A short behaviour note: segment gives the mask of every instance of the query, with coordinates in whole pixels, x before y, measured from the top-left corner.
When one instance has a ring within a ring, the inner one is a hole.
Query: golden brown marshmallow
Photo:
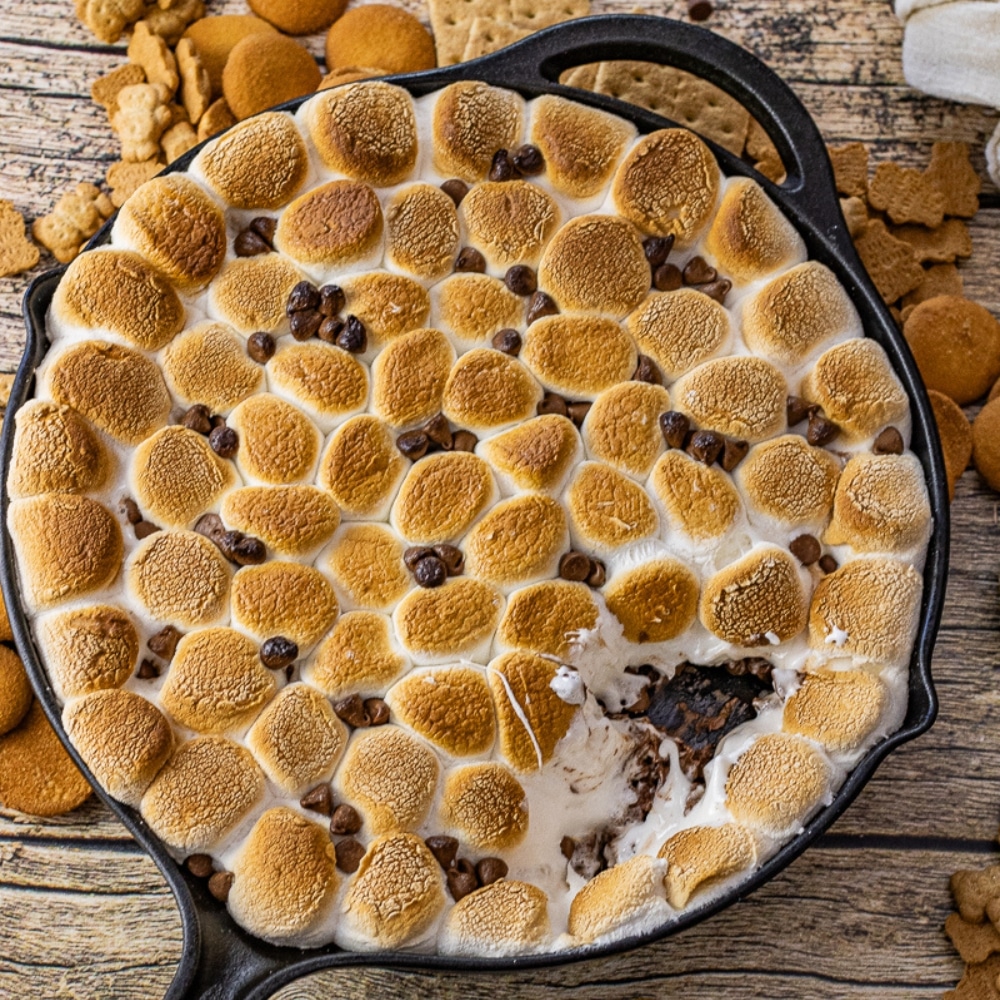
[[[676,909],[683,909],[694,895],[751,867],[756,862],[756,846],[754,838],[747,829],[736,823],[725,823],[719,826],[697,826],[684,829],[670,837],[660,849],[657,856],[668,864],[664,879],[668,903]]]
[[[286,343],[281,345],[267,367],[272,388],[301,406],[326,430],[346,417],[362,410],[367,402],[369,389],[369,376],[365,366],[344,350],[331,350],[326,344],[310,343]]]
[[[387,229],[386,258],[388,263],[425,281],[436,281],[446,276],[451,270],[459,248],[460,229],[457,211],[453,201],[443,190],[430,184],[421,183],[411,185],[395,193],[387,204],[385,212]]]
[[[402,335],[389,342],[378,355],[372,366],[373,392],[372,401],[374,413],[395,428],[408,428],[427,421],[441,411],[443,394],[455,356],[454,349],[443,333],[434,329],[419,329]]]
[[[662,864],[643,854],[639,854],[602,872],[589,881],[577,894],[570,905],[568,929],[579,944],[586,944],[614,931],[626,923],[663,909]]]
[[[275,332],[287,330],[285,304],[292,290],[303,278],[302,273],[288,260],[276,254],[271,254],[235,259],[225,265],[212,284],[209,296],[212,311],[246,337],[257,331]]]
[[[873,674],[863,671],[820,670],[808,673],[799,688],[787,699],[783,717],[783,730],[815,741],[834,753],[849,753],[858,749],[866,742],[882,721],[888,705],[889,694],[883,682]]]
[[[538,186],[523,179],[503,182],[489,181],[475,185],[463,199],[459,210],[470,245],[481,251],[490,269],[502,271],[514,264],[535,265],[559,223],[560,213],[555,201]]]
[[[650,477],[650,485],[663,507],[670,526],[696,540],[707,540],[721,536],[734,525],[742,510],[740,498],[729,477],[719,468],[706,466],[678,450],[667,450],[657,462]]]
[[[515,358],[496,350],[481,348],[464,353],[451,371],[442,394],[442,411],[449,420],[460,427],[478,432],[488,431],[525,420],[535,413],[536,407],[543,394],[540,387],[525,367]]]
[[[531,585],[516,591],[511,595],[497,635],[498,642],[501,646],[535,652],[563,661],[571,659],[574,647],[580,641],[581,633],[595,629],[598,621],[599,610],[590,590],[585,584],[554,580]]]
[[[635,477],[645,479],[664,446],[663,438],[658,421],[659,415],[671,409],[669,394],[662,386],[636,381],[629,381],[613,386],[600,394],[588,412],[582,431],[585,444],[589,455]]]
[[[654,535],[658,529],[658,516],[649,498],[643,489],[626,476],[599,462],[585,462],[580,465],[570,483],[565,496],[572,533],[578,545],[595,552],[609,552],[624,544]]]
[[[487,645],[498,624],[503,604],[502,596],[492,587],[480,581],[468,578],[456,578],[435,589],[416,588],[406,595],[394,612],[395,629],[401,643],[414,657],[426,661],[473,655],[476,650]]]
[[[626,639],[633,643],[661,642],[676,638],[694,621],[698,602],[698,580],[683,563],[673,559],[659,559],[649,561],[633,569],[615,575],[605,589],[604,594],[608,608],[622,624]]]
[[[442,176],[460,178],[471,183],[485,178],[497,149],[513,149],[519,144],[523,128],[524,101],[518,94],[476,81],[462,81],[449,86],[440,92],[434,106],[432,129],[434,138],[434,167]]]
[[[453,769],[445,778],[441,808],[441,814],[446,829],[454,830],[462,841],[482,851],[501,851],[515,846],[523,840],[528,830],[529,819],[526,798],[523,788],[508,768],[498,763],[489,762],[467,765]]]
[[[379,610],[390,608],[410,589],[412,580],[402,560],[404,545],[391,529],[382,524],[345,524],[338,534],[327,558],[327,566],[335,584],[351,605]]]
[[[468,273],[457,273],[440,282],[434,289],[436,308],[442,325],[462,341],[469,343],[484,344],[500,329],[517,327],[523,324],[525,307],[524,300],[510,291],[502,281],[484,274]]]
[[[240,403],[231,413],[227,423],[239,435],[239,447],[236,457],[237,466],[246,480],[267,484],[280,484],[302,482],[310,478],[314,471],[322,440],[319,430],[300,409],[274,395],[259,393]]]
[[[259,538],[268,548],[288,556],[305,556],[329,540],[337,529],[341,515],[336,504],[328,494],[314,486],[259,486],[232,490],[224,497],[220,511],[225,524],[231,528]]]
[[[582,450],[580,438],[573,424],[566,417],[550,414],[531,419],[480,444],[477,450],[494,468],[501,477],[518,489],[555,493],[562,487],[571,468],[575,465]]]
[[[359,694],[368,697],[381,693],[404,672],[408,664],[406,659],[395,650],[390,637],[389,620],[383,615],[367,611],[352,611],[341,616],[304,671],[304,678],[330,698],[337,699]]]
[[[488,885],[464,897],[451,908],[442,931],[440,946],[445,954],[503,956],[540,950],[550,938],[551,928],[548,912],[548,898],[542,890],[528,883],[505,879]]]
[[[379,347],[397,337],[426,325],[430,310],[430,300],[426,289],[411,278],[382,272],[373,272],[346,277],[341,283],[346,299],[345,314],[353,314],[362,322],[367,331],[369,347]]]

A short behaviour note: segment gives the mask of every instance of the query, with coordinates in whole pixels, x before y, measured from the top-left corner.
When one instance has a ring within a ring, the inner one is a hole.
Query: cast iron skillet
[[[774,877],[838,818],[891,750],[929,729],[938,705],[930,673],[930,660],[945,591],[948,549],[948,498],[943,462],[930,406],[911,354],[855,253],[840,211],[828,158],[816,126],[791,90],[755,56],[705,29],[659,17],[611,15],[573,21],[541,31],[499,53],[452,67],[391,79],[418,97],[461,79],[476,79],[517,90],[528,99],[543,93],[565,94],[633,121],[643,134],[673,124],[658,116],[610,98],[560,86],[556,81],[563,70],[596,60],[629,59],[665,63],[692,72],[721,87],[746,106],[768,132],[787,167],[787,181],[777,187],[734,156],[710,142],[724,173],[753,176],[795,225],[808,246],[809,256],[830,266],[847,290],[862,317],[866,334],[884,346],[910,398],[913,418],[912,449],[922,462],[927,478],[935,526],[927,557],[922,609],[910,672],[908,710],[902,728],[868,752],[833,799],[802,832],[735,889],[657,930],[593,949],[504,959],[467,959],[399,953],[358,954],[331,946],[308,952],[269,945],[238,928],[221,905],[171,857],[137,812],[110,799],[101,789],[61,730],[60,708],[39,657],[20,600],[20,587],[6,521],[8,501],[6,482],[16,409],[30,396],[35,371],[47,350],[44,319],[63,267],[39,277],[27,291],[24,309],[28,335],[26,350],[14,384],[0,448],[4,471],[1,497],[2,586],[15,638],[43,707],[73,757],[105,801],[155,861],[175,894],[183,925],[183,954],[166,1000],[263,1000],[282,986],[316,970],[335,966],[370,965],[463,971],[515,969],[559,964],[622,952],[665,937],[705,919]],[[198,152],[198,146],[167,168],[167,172],[185,169]],[[110,221],[90,245],[108,242]],[[293,112],[306,97],[282,106]]]

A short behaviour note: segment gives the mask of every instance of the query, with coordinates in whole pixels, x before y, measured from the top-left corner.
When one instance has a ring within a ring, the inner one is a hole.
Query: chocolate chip
[[[817,412],[810,415],[806,434],[806,438],[809,444],[820,447],[826,445],[837,436],[838,428],[835,424]]]
[[[138,668],[136,676],[140,679],[148,680],[156,678],[160,676],[161,671],[158,665],[152,660],[148,658],[143,658]]]
[[[252,536],[243,536],[231,546],[231,560],[241,566],[252,565],[258,565],[264,562],[267,556],[266,547],[261,540]]]
[[[438,414],[419,429],[427,436],[431,445],[436,445],[446,451],[452,449],[453,437],[447,420],[442,414]]]
[[[684,267],[681,275],[685,285],[699,285],[714,281],[718,276],[716,270],[712,267],[700,256],[694,256]]]
[[[486,262],[481,252],[471,247],[464,247],[459,253],[454,265],[454,271],[459,272],[486,273]]]
[[[576,843],[574,839],[568,836],[564,836],[560,842],[560,850],[563,856],[568,860],[572,858],[576,848]]]
[[[691,20],[697,22],[703,21],[709,18],[713,12],[713,6],[710,0],[688,0],[688,15]]]
[[[218,545],[222,537],[227,532],[220,516],[214,513],[206,513],[199,518],[194,527],[194,531],[206,537],[214,543]]]
[[[125,516],[129,524],[135,525],[143,520],[141,511],[137,503],[129,497],[124,497],[120,503],[120,510]]]
[[[134,528],[134,534],[137,539],[142,540],[160,531],[160,527],[146,520],[141,520]]]
[[[821,557],[819,561],[819,568],[826,574],[830,574],[837,570],[839,564],[838,563],[835,557],[830,554],[826,554]]]
[[[326,284],[319,289],[319,300],[318,310],[322,316],[329,318],[337,315],[344,308],[346,300],[343,289],[337,284]]]
[[[435,555],[431,555],[419,560],[413,572],[414,578],[418,585],[424,588],[435,588],[441,586],[447,578],[447,570],[443,561]]]
[[[561,578],[568,581],[577,582],[583,582],[587,580],[591,572],[591,560],[586,554],[576,551],[571,551],[564,554],[560,559],[558,571]]]
[[[353,835],[361,830],[363,823],[361,817],[355,808],[343,802],[335,808],[331,816],[330,827],[330,833],[337,835]]]
[[[636,368],[632,375],[632,380],[651,384],[662,385],[663,379],[658,367],[651,357],[641,354],[639,354]]]
[[[456,869],[452,869],[447,872],[446,878],[449,891],[456,902],[473,892],[479,887],[476,875],[462,872]]]
[[[214,870],[214,865],[211,857],[206,854],[199,853],[188,856],[185,860],[185,866],[191,874],[198,878],[207,878],[213,874]]]
[[[249,225],[249,229],[267,242],[272,246],[277,224],[277,218],[262,216],[253,218]]]
[[[213,430],[217,427],[223,427],[227,425],[225,419],[222,415],[216,414],[211,417],[211,423]]]
[[[506,354],[516,357],[520,352],[522,345],[522,339],[519,333],[515,329],[509,328],[504,328],[497,332],[493,337],[491,343],[494,348]]]
[[[149,638],[146,645],[153,653],[165,660],[171,661],[175,653],[177,645],[183,635],[174,627],[168,625]]]
[[[579,401],[567,404],[567,414],[576,427],[581,427],[593,404],[588,401]]]
[[[692,457],[706,465],[710,466],[716,461],[724,446],[724,440],[721,435],[711,431],[696,431],[687,446],[687,451]]]
[[[323,321],[321,314],[316,310],[304,310],[290,314],[290,329],[294,338],[299,341],[305,341],[316,335]]]
[[[524,265],[514,265],[507,270],[504,280],[507,287],[512,293],[521,296],[529,296],[537,290],[537,278],[533,269]]]
[[[657,268],[665,263],[675,241],[675,237],[672,233],[664,237],[650,237],[644,240],[642,244],[646,259],[652,268]]]
[[[335,712],[340,719],[355,728],[362,728],[370,725],[370,719],[365,709],[363,700],[357,693],[343,699],[333,702],[332,706]]]
[[[566,416],[568,412],[566,401],[560,395],[546,391],[542,399],[536,406],[536,411],[537,415],[557,414],[562,416]]]
[[[212,430],[211,419],[211,413],[208,407],[203,404],[193,404],[183,415],[181,419],[181,423],[185,428],[190,429],[200,434],[207,435]]]
[[[664,292],[676,290],[682,287],[683,281],[681,270],[673,263],[664,263],[654,270],[652,278],[653,287]]]
[[[690,421],[687,416],[677,411],[668,411],[660,415],[659,420],[660,428],[667,446],[671,448],[682,448],[690,428]]]
[[[220,871],[211,875],[208,881],[208,889],[211,895],[217,900],[222,903],[226,902],[235,879],[234,874],[230,872]]]
[[[320,297],[318,289],[311,283],[307,281],[302,281],[295,285],[290,293],[286,302],[286,313],[290,315],[297,312],[318,310],[320,303]]]
[[[266,639],[260,648],[259,655],[264,666],[273,670],[283,669],[293,663],[298,657],[299,651],[297,643],[283,636],[276,636]]]
[[[739,464],[747,454],[749,449],[749,443],[746,441],[726,438],[720,463],[725,472],[732,472]]]
[[[413,572],[420,561],[426,557],[435,555],[434,549],[426,546],[411,546],[404,551],[403,556],[403,561],[409,571]]]
[[[425,844],[444,870],[446,871],[452,868],[456,858],[459,844],[456,838],[444,835],[433,835],[425,839]]]
[[[276,342],[272,335],[263,331],[259,331],[252,334],[247,340],[247,351],[251,359],[261,364],[265,364],[275,354]]]
[[[469,190],[469,186],[463,181],[456,178],[444,181],[440,186],[441,190],[445,192],[452,200],[457,208],[459,206]]]
[[[355,838],[344,838],[336,843],[335,847],[337,868],[348,875],[356,872],[365,853],[365,849]]]
[[[338,338],[343,332],[345,328],[345,321],[338,316],[332,316],[323,319],[316,334],[318,339],[330,344],[336,344]]]
[[[234,530],[226,530],[216,539],[212,539],[215,541],[223,555],[231,562],[236,562],[235,551],[237,544],[241,542],[245,537],[244,533]]]
[[[600,560],[590,559],[590,571],[586,581],[589,586],[596,588],[603,586],[606,581],[606,567]]]
[[[329,783],[322,783],[309,790],[300,798],[299,803],[302,808],[319,813],[326,816],[330,816],[333,809],[333,802],[332,791]]]
[[[234,251],[237,257],[250,257],[272,252],[273,248],[269,242],[249,228],[240,232],[234,239]]]
[[[460,430],[453,433],[453,439],[452,450],[459,452],[473,452],[478,442],[477,436],[471,432],[466,430]]]
[[[536,320],[545,316],[557,314],[559,311],[557,306],[553,299],[545,293],[540,291],[534,292],[529,300],[526,316],[526,321],[527,325],[531,325]]]
[[[789,427],[793,427],[807,418],[814,409],[813,405],[800,397],[791,395],[787,397],[786,406],[787,422]]]
[[[454,576],[461,575],[464,569],[464,556],[460,549],[452,544],[441,544],[435,545],[433,550],[436,555],[444,564],[449,576]]]
[[[885,454],[898,455],[902,454],[904,447],[902,436],[898,429],[892,426],[889,426],[879,433],[875,439],[872,450],[876,454]]]
[[[476,875],[480,886],[487,886],[504,878],[508,872],[508,866],[502,859],[494,857],[488,857],[480,860],[476,865]]]
[[[545,164],[543,155],[538,147],[530,144],[524,144],[514,151],[511,160],[517,172],[524,176],[534,176],[539,174],[544,170]]]
[[[731,289],[732,283],[727,279],[717,279],[717,280],[696,286],[697,290],[707,295],[720,304],[724,304],[726,297]]]
[[[364,708],[369,718],[369,725],[374,726],[380,726],[389,722],[390,718],[390,710],[388,705],[382,698],[372,697],[364,700]]]
[[[237,432],[231,428],[223,426],[213,428],[209,436],[209,443],[214,452],[222,458],[227,459],[233,458],[237,453],[239,446],[239,438]]]
[[[421,431],[413,431],[400,435],[396,441],[396,446],[403,455],[413,461],[417,461],[427,453],[430,443],[428,436]]]
[[[819,560],[822,552],[821,546],[818,540],[811,534],[802,534],[793,539],[789,546],[791,553],[805,566],[811,565]]]
[[[349,353],[356,354],[364,353],[367,348],[367,334],[365,326],[360,319],[353,315],[349,315],[345,324],[335,341],[336,345]]]
[[[488,176],[490,181],[499,182],[504,182],[514,178],[516,171],[513,163],[510,158],[506,149],[499,149],[494,155],[491,164]]]
[[[475,875],[475,867],[469,859],[460,857],[456,859],[453,868],[461,873]]]

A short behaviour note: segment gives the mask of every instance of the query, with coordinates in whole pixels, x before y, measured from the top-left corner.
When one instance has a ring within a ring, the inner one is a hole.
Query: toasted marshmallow
[[[581,634],[597,628],[599,609],[589,588],[585,584],[556,580],[531,585],[514,592],[509,599],[507,609],[498,629],[497,640],[499,647],[532,651],[563,661],[571,659],[574,647],[579,643]]]
[[[499,279],[476,273],[457,273],[447,278],[436,286],[433,293],[436,313],[442,325],[465,344],[484,344],[500,329],[523,326],[526,306],[523,299],[512,292]]]
[[[444,828],[457,834],[461,841],[481,851],[501,851],[515,846],[523,840],[527,832],[529,820],[526,796],[523,788],[508,768],[500,764],[490,762],[467,765],[453,769],[445,778],[441,807],[441,815]]]
[[[381,693],[406,670],[408,661],[396,651],[390,637],[388,617],[370,611],[353,611],[342,615],[303,672],[304,678],[330,698],[338,699],[358,694],[368,697]]]
[[[560,228],[545,248],[538,271],[539,287],[550,294],[562,310],[600,312],[620,319],[638,306],[650,289],[650,269],[638,234],[630,223],[616,216],[586,215],[573,218]]]
[[[665,920],[669,912],[663,897],[663,864],[643,853],[602,872],[589,881],[574,897],[569,909],[568,930],[578,944],[587,944],[636,923],[646,924]]]
[[[201,733],[226,734],[241,734],[278,689],[274,677],[261,663],[257,645],[245,635],[230,628],[209,628],[189,633],[181,638],[169,668],[166,680],[160,692],[160,701],[167,712],[182,725]]]
[[[502,957],[540,951],[550,942],[552,932],[548,911],[548,897],[541,889],[527,883],[505,879],[488,885],[464,897],[450,909],[441,933],[440,946],[443,953],[448,955]]]
[[[775,435],[786,428],[787,385],[780,371],[762,358],[744,355],[718,358],[702,364],[679,379],[671,388],[675,408],[689,416],[700,429],[713,431],[753,443]]]
[[[728,182],[717,213],[705,239],[705,249],[720,270],[738,282],[750,282],[806,260],[806,248],[801,236],[755,181],[745,178],[733,178]]]
[[[820,670],[806,675],[801,685],[786,702],[783,718],[783,730],[813,740],[834,753],[850,753],[860,748],[881,723],[888,707],[889,693],[884,683],[870,672],[851,670]]]
[[[590,457],[603,461],[621,471],[641,479],[646,479],[654,462],[665,446],[658,422],[658,416],[670,409],[669,393],[661,386],[632,380],[612,387],[600,394],[588,412],[583,428],[583,439]]]
[[[775,836],[788,835],[796,830],[819,805],[829,789],[831,769],[824,757],[809,743],[797,737],[781,733],[770,733],[756,739],[729,770],[725,787],[727,807],[737,821]]]
[[[388,202],[385,212],[387,228],[386,259],[389,264],[422,280],[435,281],[445,277],[451,270],[459,248],[460,229],[457,211],[453,200],[437,186],[421,183],[411,185],[396,192]]]
[[[307,556],[331,538],[339,525],[340,514],[336,504],[328,494],[314,486],[288,486],[266,487],[238,488],[227,493],[223,500],[220,513],[225,523],[234,529],[259,538],[267,547],[285,555],[296,557]]]
[[[444,878],[440,865],[420,838],[410,833],[390,833],[371,844],[348,888],[343,904],[336,940],[342,946],[361,951],[373,951],[400,947],[429,931],[447,905],[444,889]]]
[[[520,359],[545,387],[572,398],[594,399],[600,392],[630,378],[636,366],[637,354],[633,342],[619,324],[610,318],[554,315],[542,318],[532,324],[525,335]]]
[[[314,472],[322,441],[318,428],[300,409],[272,394],[259,393],[241,402],[230,414],[228,425],[240,436],[236,462],[241,473],[250,483],[281,484],[307,481]]]
[[[679,247],[689,246],[707,223],[716,205],[720,183],[720,171],[711,150],[693,133],[684,129],[665,129],[644,136],[634,146],[617,171],[612,190],[615,210],[647,234],[659,236],[674,235]]]
[[[88,422],[70,407],[32,399],[17,411],[15,433],[8,482],[8,492],[13,499],[51,492],[80,493],[96,491],[107,482],[112,464],[108,451]]]
[[[809,614],[809,645],[829,657],[850,656],[857,661],[899,665],[908,660],[917,625],[923,578],[912,565],[890,558],[864,558],[850,561],[820,581],[814,593]]]
[[[641,352],[651,357],[659,367],[665,378],[673,380],[695,367],[726,351],[732,339],[730,314],[715,300],[694,288],[680,288],[673,292],[652,294],[627,318],[626,327]]]
[[[203,512],[215,506],[224,492],[237,484],[237,478],[231,464],[217,456],[210,446],[206,437],[182,426],[172,425],[161,429],[141,443],[134,451],[129,478],[136,501],[145,513],[159,525],[182,528],[191,527]]]
[[[289,327],[284,306],[292,290],[303,278],[301,271],[285,258],[277,254],[270,254],[235,259],[226,264],[212,284],[209,294],[209,307],[212,314],[230,324],[246,337],[256,331],[283,332]]]
[[[418,150],[417,127],[411,99],[406,90],[375,80],[366,80],[323,92],[309,102],[305,116],[310,136],[325,165],[351,178],[379,187],[393,186],[405,180],[415,168]]]
[[[372,365],[373,394],[372,401],[374,413],[395,428],[408,428],[427,421],[441,411],[443,394],[455,356],[454,349],[443,333],[434,329],[420,329],[404,334],[393,340],[382,350]]]
[[[52,317],[59,328],[74,327],[117,334],[138,348],[155,351],[167,344],[183,327],[185,310],[176,292],[166,279],[141,256],[133,252],[109,249],[77,255],[58,285],[52,303]]]
[[[849,442],[855,442],[872,436],[887,425],[908,420],[909,404],[905,390],[893,371],[883,348],[870,338],[855,338],[833,347],[822,354],[802,383],[801,393],[808,401],[820,404],[826,417],[837,425],[842,436]]]
[[[220,736],[206,736],[193,739],[182,745],[157,775],[141,800],[140,813],[156,835],[172,847],[188,854],[208,850],[217,844],[264,796],[265,778],[248,750]]]
[[[608,608],[622,624],[626,640],[635,643],[660,642],[676,638],[694,621],[698,602],[698,580],[688,567],[674,559],[650,560],[637,567],[614,575],[603,592]]]
[[[399,452],[386,424],[375,416],[359,415],[348,420],[334,432],[321,459],[318,480],[319,485],[333,496],[346,520],[368,518],[378,520],[385,517],[409,466],[409,462]]]
[[[599,462],[585,462],[579,466],[565,494],[565,501],[569,514],[571,530],[575,545],[591,551],[607,553],[624,544],[654,535],[658,529],[658,516],[645,491],[628,477]]]
[[[807,261],[773,279],[743,305],[741,324],[744,340],[752,351],[777,364],[796,365],[808,359],[818,349],[834,341],[862,335],[861,321],[846,291],[830,270],[817,261]]]
[[[348,737],[347,728],[335,714],[328,700],[309,685],[298,683],[283,688],[258,717],[247,735],[247,745],[270,780],[288,794],[298,797],[318,783],[330,779],[346,748]]]
[[[787,641],[802,631],[806,624],[808,603],[795,561],[785,550],[771,545],[760,545],[751,550],[747,555],[726,567],[706,582],[702,592],[699,614],[703,625],[724,641],[743,647],[762,646]]]
[[[430,301],[426,288],[409,278],[380,271],[347,277],[340,282],[346,297],[345,315],[354,315],[362,322],[367,331],[369,347],[378,347],[405,333],[425,326],[430,312]]]
[[[527,494],[512,497],[494,506],[463,540],[466,573],[502,588],[555,576],[560,557],[569,547],[569,535],[565,513],[557,500],[539,494]]]
[[[123,609],[107,605],[95,605],[46,615],[38,620],[36,636],[57,695],[65,701],[101,690],[118,688],[125,684],[135,668],[139,651],[139,638],[131,619]]]
[[[539,148],[545,160],[547,178],[556,190],[570,197],[584,199],[598,196],[609,184],[622,154],[637,132],[630,123],[604,112],[552,95],[542,95],[533,102],[530,132],[531,142]]]
[[[416,829],[427,816],[437,785],[440,768],[437,755],[421,741],[399,726],[390,724],[354,731],[343,761],[337,772],[333,788],[340,798],[354,805],[363,816],[367,834],[374,836],[397,830]]]
[[[932,528],[932,517],[923,470],[918,459],[911,454],[895,455],[875,455],[866,453],[857,455],[848,462],[838,482],[833,507],[833,518],[822,539],[829,545],[849,545],[857,552],[904,553],[925,546]]]
[[[230,128],[202,150],[192,166],[221,198],[234,208],[273,210],[285,204],[294,197],[305,182],[309,169],[309,159],[305,144],[293,120],[288,114],[280,112],[265,112]]]
[[[134,807],[138,805],[144,793],[173,751],[174,739],[169,722],[155,706],[144,698],[125,690],[106,690],[95,692],[73,701],[63,711],[63,722],[67,735],[103,788],[118,800]]]
[[[487,182],[475,185],[460,203],[460,212],[470,244],[482,252],[489,269],[501,271],[514,264],[535,265],[559,223],[560,213],[555,201],[535,184],[523,179],[503,182]]]
[[[676,909],[684,909],[694,895],[753,866],[756,860],[756,844],[754,838],[747,829],[737,823],[726,823],[719,826],[699,826],[686,828],[673,835],[664,844],[656,856],[667,863],[664,882],[668,902]]]
[[[366,184],[349,180],[334,180],[315,188],[300,196],[288,206],[282,214],[275,233],[275,247],[296,261],[306,265],[323,265],[336,268],[373,259],[381,248],[384,224],[381,208],[375,192]]]
[[[489,171],[494,155],[499,149],[513,150],[520,142],[523,130],[524,100],[515,92],[492,87],[477,81],[462,81],[444,88],[435,100],[433,115],[433,165],[443,177],[456,177],[472,182],[484,179]]]
[[[385,696],[395,721],[412,730],[451,757],[464,757],[489,753],[495,738],[495,724],[493,702],[483,671],[472,667],[449,666],[414,670],[392,687]]]
[[[496,350],[481,348],[464,353],[451,371],[443,391],[442,408],[444,415],[459,427],[481,433],[526,420],[535,413],[536,407],[543,394],[540,387],[525,367],[515,358]]]
[[[230,566],[215,544],[203,535],[190,531],[160,531],[146,538],[134,552],[126,567],[127,589],[135,596],[151,618],[185,629],[218,623],[224,620],[229,611]]]
[[[395,629],[401,643],[418,663],[441,662],[458,656],[481,662],[486,655],[501,615],[503,600],[499,592],[487,584],[471,578],[454,578],[435,589],[414,589],[400,602],[393,615]]]
[[[126,445],[135,445],[165,423],[172,404],[159,368],[142,354],[120,346],[96,341],[88,341],[73,346],[60,353],[45,370],[45,386],[55,402],[72,407],[102,430]]]
[[[320,926],[332,908],[340,880],[336,868],[336,852],[327,830],[286,806],[267,810],[258,820],[239,849],[232,866],[234,879],[227,901],[230,911],[237,922],[251,933],[274,944],[304,947],[321,944]]]
[[[773,520],[784,526],[816,526],[824,523],[830,512],[840,471],[839,462],[829,451],[811,446],[800,435],[786,434],[752,447],[736,471],[736,478],[746,497],[751,521],[761,517]]]
[[[327,567],[347,606],[383,610],[391,607],[411,588],[412,580],[402,560],[405,546],[389,527],[377,524],[346,524],[340,529],[329,552]]]
[[[497,499],[498,491],[487,463],[477,456],[467,452],[447,452],[426,457],[412,467],[402,485],[391,512],[391,525],[402,537],[412,543],[429,543],[452,542],[461,537],[472,523]]]
[[[570,470],[576,463],[582,450],[579,436],[572,422],[565,417],[551,413],[529,420],[480,444],[477,450],[493,467],[505,492],[520,490],[536,490],[547,493],[557,493],[563,485]]]
[[[225,324],[211,321],[198,324],[178,337],[167,347],[162,359],[163,371],[171,391],[182,405],[189,406],[200,403],[206,406],[214,413],[227,414],[235,405],[261,388],[264,381],[264,369],[247,357],[245,341]]]
[[[650,477],[650,484],[664,511],[670,527],[697,541],[720,537],[734,525],[741,512],[742,506],[740,499],[729,478],[721,469],[707,466],[678,450],[667,450],[657,462]]]
[[[138,251],[154,268],[183,290],[190,291],[202,288],[219,272],[226,255],[226,230],[223,214],[217,203],[197,184],[181,173],[156,176],[141,186],[120,209],[112,233],[114,246]]]
[[[338,604],[332,586],[317,569],[297,563],[271,560],[261,565],[242,567],[233,578],[231,593],[233,622],[263,640],[276,636],[288,637],[303,650],[314,645],[333,623],[338,613]]]
[[[101,589],[115,580],[121,566],[124,547],[121,531],[115,517],[102,505],[86,497],[69,494],[46,494],[41,496],[11,501],[8,513],[8,525],[17,557],[25,596],[29,605],[38,609]]]

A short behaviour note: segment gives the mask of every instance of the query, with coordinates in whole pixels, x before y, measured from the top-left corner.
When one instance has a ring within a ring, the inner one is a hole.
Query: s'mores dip
[[[265,111],[205,144],[187,170],[148,180],[122,206],[107,244],[79,255],[62,277],[46,321],[50,347],[38,371],[33,398],[16,412],[8,518],[27,614],[74,744],[108,794],[131,807],[251,934],[280,945],[502,957],[589,947],[657,929],[737,886],[823,807],[869,748],[901,725],[932,521],[923,467],[910,451],[909,400],[882,347],[866,337],[848,294],[754,180],[723,175],[709,147],[683,128],[640,135],[628,121],[553,95],[533,99],[470,80],[417,99],[392,84],[367,80],[318,93],[293,113]]]

